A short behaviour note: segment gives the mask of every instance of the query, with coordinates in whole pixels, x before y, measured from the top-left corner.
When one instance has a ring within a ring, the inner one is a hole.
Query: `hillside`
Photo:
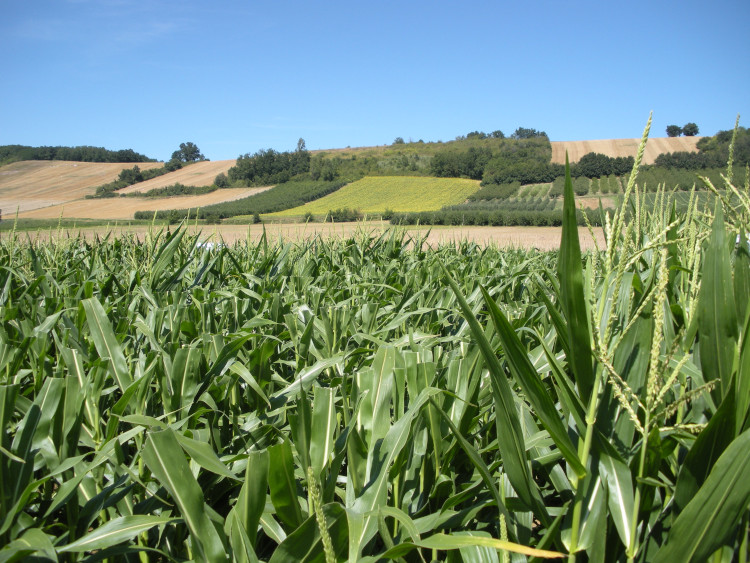
[[[236,160],[222,160],[220,161],[202,161],[193,163],[178,170],[165,175],[161,176],[118,190],[118,193],[128,194],[129,193],[140,193],[178,183],[188,186],[203,186],[212,185],[216,176],[221,173],[226,173],[231,167],[235,165]]]
[[[578,141],[552,141],[552,163],[564,164],[566,150],[571,163],[576,162],[584,155],[593,152],[604,154],[611,157],[635,157],[640,143],[640,138],[633,139],[621,139]],[[701,137],[683,137],[649,138],[644,153],[643,164],[652,164],[658,155],[663,153],[684,151],[691,152],[697,152],[696,145]]]
[[[164,198],[127,198],[81,199],[19,213],[19,218],[49,219],[68,218],[110,219],[115,220],[132,220],[136,211],[152,211],[174,209],[195,209],[218,203],[240,199],[263,191],[268,188],[243,188],[239,189],[220,189],[210,193],[201,195]]]
[[[22,217],[57,218],[62,212],[65,217],[127,219],[132,217],[134,211],[192,208],[239,199],[260,191],[244,189],[221,190],[200,196],[143,200],[139,198],[100,200],[83,199],[95,192],[96,187],[116,179],[121,170],[133,167],[133,163],[118,164],[57,161],[23,161],[0,167],[0,206],[6,218],[18,210]],[[396,211],[438,208],[460,202],[453,200],[464,192],[460,189],[454,194],[446,193],[441,201],[436,201],[435,179],[428,176],[430,159],[444,149],[490,148],[504,141],[500,139],[466,139],[442,143],[408,143],[377,147],[365,147],[311,152],[314,158],[334,159],[335,165],[346,178],[347,165],[360,174],[380,176],[386,174],[412,174],[428,181],[421,194],[415,195],[401,183],[383,181],[375,191],[360,190],[355,198],[353,190],[361,188],[360,182],[307,206],[284,212],[285,216],[299,215],[309,212],[317,214],[345,207],[356,208],[363,212],[390,210]],[[143,192],[179,183],[189,186],[211,185],[219,173],[226,172],[235,164],[234,160],[196,162],[179,170],[119,190],[124,194]],[[614,157],[636,155],[639,138],[589,141],[551,142],[553,163],[562,163],[567,149],[571,162],[575,162],[591,151]],[[652,163],[658,154],[665,152],[695,151],[699,137],[649,138],[644,163]],[[138,163],[141,170],[159,167],[163,163]],[[412,184],[417,180],[408,179]]]
[[[45,207],[83,198],[87,195],[93,195],[96,187],[116,179],[122,169],[132,168],[133,163],[101,163],[58,161],[22,161],[3,166],[0,170],[0,206],[6,218],[17,210],[24,211]],[[142,169],[159,168],[163,163],[138,163]]]

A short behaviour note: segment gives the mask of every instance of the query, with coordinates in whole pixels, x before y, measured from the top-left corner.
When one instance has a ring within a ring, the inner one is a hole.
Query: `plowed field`
[[[97,163],[58,161],[21,161],[0,168],[0,207],[6,217],[18,211],[25,211],[45,207],[83,198],[94,193],[97,186],[114,181],[123,168],[132,168],[133,163]],[[141,169],[159,168],[164,163],[137,163]]]
[[[245,188],[243,189],[222,189],[206,194],[194,196],[184,196],[165,198],[130,198],[82,199],[28,211],[19,214],[19,218],[55,219],[60,217],[67,218],[81,218],[123,220],[133,219],[135,211],[151,211],[173,209],[195,209],[216,203],[236,200],[262,191],[268,188]]]
[[[160,188],[178,183],[188,186],[204,186],[213,184],[215,177],[220,173],[226,173],[237,162],[234,160],[224,160],[220,161],[211,161],[197,162],[184,167],[181,169],[162,176],[157,177],[150,180],[133,185],[118,191],[118,193],[125,193],[146,192],[150,190]]]
[[[565,141],[551,142],[552,148],[552,162],[564,164],[566,150],[568,153],[570,162],[577,162],[583,155],[593,152],[604,154],[611,157],[619,157],[636,156],[641,139],[611,139],[607,140],[575,141]],[[669,137],[667,138],[650,138],[647,142],[643,159],[643,164],[652,164],[660,153],[684,151],[697,152],[696,145],[700,137]]]

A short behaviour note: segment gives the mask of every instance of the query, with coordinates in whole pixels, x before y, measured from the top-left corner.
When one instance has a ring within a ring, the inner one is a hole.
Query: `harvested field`
[[[0,170],[0,207],[7,216],[18,211],[23,212],[83,198],[87,195],[93,195],[97,186],[114,181],[123,169],[133,167],[135,163],[100,163],[57,161],[22,161],[3,166]],[[142,170],[160,167],[164,163],[137,163]]]
[[[184,196],[164,198],[124,198],[120,197],[101,199],[82,199],[19,213],[19,218],[53,219],[61,217],[66,218],[110,219],[115,220],[132,220],[136,211],[153,211],[173,209],[195,209],[217,203],[239,199],[258,193],[269,188],[243,188],[239,189],[222,189],[206,194],[194,196]]]
[[[242,225],[214,225],[198,227],[208,241],[231,243],[244,239],[258,240],[265,232],[270,241],[281,239],[292,241],[299,241],[311,238],[319,235],[323,237],[350,237],[358,233],[373,233],[378,234],[392,227],[386,222],[372,221],[374,222],[330,223],[298,223]],[[431,245],[454,243],[466,240],[475,242],[482,245],[496,245],[500,247],[527,248],[535,248],[543,250],[553,250],[559,247],[561,236],[561,227],[412,227],[405,230],[414,235],[426,235],[426,241]],[[115,226],[107,228],[99,227],[63,231],[63,236],[74,235],[80,233],[89,238],[111,232],[116,235],[131,232],[140,237],[145,235],[150,227],[142,226]],[[594,245],[588,230],[582,226],[579,230],[579,237],[583,251],[593,249]],[[31,239],[47,239],[50,235],[55,236],[58,232],[48,229],[28,233]],[[602,230],[598,227],[595,231],[599,248],[605,248]],[[190,226],[190,232],[194,232],[195,227]],[[8,236],[7,232],[1,236]]]
[[[551,142],[552,148],[552,162],[564,164],[567,150],[570,162],[577,162],[583,155],[593,152],[604,154],[611,157],[619,157],[636,156],[640,138],[635,139],[616,139],[604,140]],[[643,164],[652,164],[658,155],[663,153],[680,151],[697,152],[696,145],[700,137],[670,137],[665,138],[648,138],[643,160]]]
[[[127,193],[146,192],[150,190],[172,185],[179,183],[188,186],[201,186],[212,185],[216,176],[220,173],[226,173],[237,162],[234,160],[223,160],[221,161],[207,161],[197,162],[186,166],[179,170],[128,187],[118,191],[118,193]]]

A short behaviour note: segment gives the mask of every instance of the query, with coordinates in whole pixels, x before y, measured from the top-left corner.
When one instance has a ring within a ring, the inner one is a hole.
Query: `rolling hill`
[[[156,199],[118,198],[108,200],[84,199],[94,193],[97,186],[113,181],[124,168],[132,168],[133,163],[120,164],[58,161],[21,161],[0,168],[0,207],[6,218],[18,211],[20,217],[55,218],[62,216],[73,218],[129,219],[136,210],[153,210],[190,208],[239,199],[255,193],[260,189],[240,189],[218,190],[210,194]],[[356,208],[365,213],[390,209],[395,211],[436,209],[453,203],[477,189],[475,181],[468,181],[454,192],[447,190],[440,202],[434,189],[443,181],[458,182],[454,180],[440,180],[423,176],[411,178],[409,182],[426,182],[417,194],[403,184],[407,179],[402,177],[400,188],[384,179],[368,184],[363,180],[302,208],[282,212],[284,216],[302,215],[307,212],[317,214],[345,207]],[[235,160],[197,162],[171,173],[122,189],[123,194],[142,192],[179,183],[190,186],[210,185],[218,173],[229,171]],[[552,142],[552,162],[563,162],[567,150],[572,163],[588,152],[599,152],[613,157],[636,155],[639,138],[589,141]],[[367,147],[311,152],[331,157],[342,154],[392,158],[389,154],[403,150],[428,155],[449,143],[411,143],[379,147]],[[699,137],[649,138],[644,159],[645,163],[652,163],[658,154],[665,152],[694,151]],[[138,163],[141,169],[160,167],[163,163]]]

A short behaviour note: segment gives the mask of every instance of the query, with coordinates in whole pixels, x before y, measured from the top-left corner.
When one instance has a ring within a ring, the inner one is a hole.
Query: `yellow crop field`
[[[331,210],[347,208],[358,210],[363,213],[380,213],[388,209],[397,212],[437,210],[444,206],[462,203],[473,193],[479,189],[479,181],[466,179],[419,177],[391,176],[387,177],[367,177],[347,185],[333,193],[299,207],[271,214],[272,217],[296,216],[308,213],[317,214],[324,214]]]

